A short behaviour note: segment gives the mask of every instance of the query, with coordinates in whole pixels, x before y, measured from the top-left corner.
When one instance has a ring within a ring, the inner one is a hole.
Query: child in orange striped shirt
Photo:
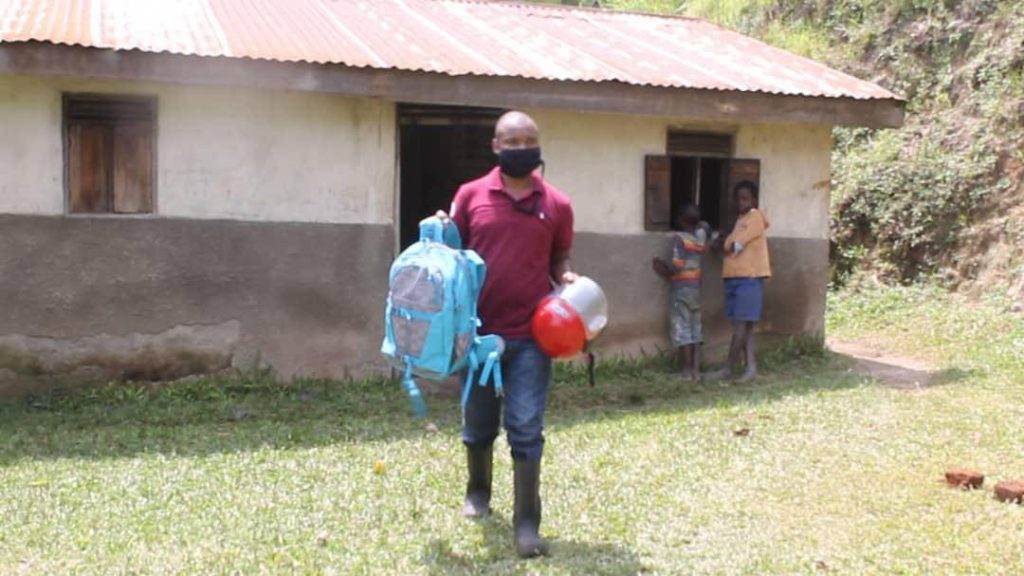
[[[671,263],[657,257],[653,259],[654,270],[661,276],[672,281],[671,295],[670,339],[677,350],[677,360],[683,379],[698,380],[700,375],[701,347],[703,340],[701,306],[702,258],[709,238],[709,225],[701,221],[699,207],[688,203],[680,212],[680,231],[673,236],[673,255]]]

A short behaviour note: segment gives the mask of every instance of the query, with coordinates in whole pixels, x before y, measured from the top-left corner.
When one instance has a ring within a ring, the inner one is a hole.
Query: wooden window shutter
[[[116,213],[148,213],[153,211],[153,128],[150,122],[130,122],[116,125],[114,129],[113,174],[113,202],[112,211]]]
[[[68,164],[69,208],[72,213],[101,213],[110,211],[110,197],[109,193],[111,174],[110,160],[111,156],[111,132],[109,126],[97,124],[76,123],[68,126]]]
[[[66,181],[69,213],[108,213],[131,214],[152,212],[154,208],[156,99],[143,96],[115,96],[91,94],[69,94],[64,96],[64,116],[66,135]]]
[[[743,181],[749,181],[760,187],[760,159],[731,159],[726,163],[725,188],[722,193],[721,204],[721,213],[725,216],[722,220],[724,230],[731,230],[736,220],[736,208],[733,190],[737,184]]]
[[[671,161],[668,156],[648,155],[645,158],[645,229],[652,231],[662,231],[671,229]]]

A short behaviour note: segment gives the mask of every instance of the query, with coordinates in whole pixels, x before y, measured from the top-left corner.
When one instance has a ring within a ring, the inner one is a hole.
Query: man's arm
[[[457,246],[448,240],[453,240],[447,230],[446,231],[445,242],[453,248],[459,249],[468,244],[469,236],[469,224],[467,214],[465,207],[465,200],[461,187],[456,193],[450,207],[450,214],[440,209],[436,211],[435,216],[440,219],[447,229],[450,226],[454,226],[454,231],[458,231],[459,241]]]
[[[560,284],[568,284],[573,282],[580,276],[572,271],[570,257],[574,234],[573,230],[574,216],[571,206],[566,204],[559,213],[558,225],[555,233],[550,270],[551,277]]]
[[[566,284],[574,282],[579,276],[571,268],[571,264],[570,251],[566,250],[555,254],[552,260],[551,275],[556,281],[562,284]]]

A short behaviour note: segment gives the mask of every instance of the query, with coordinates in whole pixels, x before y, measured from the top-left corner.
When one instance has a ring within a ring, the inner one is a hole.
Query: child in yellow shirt
[[[727,366],[722,372],[722,376],[734,376],[742,356],[745,361],[746,369],[737,381],[746,383],[756,376],[757,370],[753,339],[754,326],[761,318],[764,294],[764,282],[771,274],[766,232],[769,225],[768,219],[757,207],[758,187],[753,182],[743,181],[734,187],[739,217],[732,231],[724,241],[723,279],[725,284],[726,318],[732,322],[733,330]]]

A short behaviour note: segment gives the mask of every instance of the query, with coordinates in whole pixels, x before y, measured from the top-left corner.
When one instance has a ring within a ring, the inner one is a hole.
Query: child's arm
[[[652,258],[652,267],[657,274],[663,278],[668,279],[673,275],[672,267],[670,263],[659,257]]]
[[[652,265],[656,273],[666,279],[669,279],[676,274],[682,271],[682,267],[676,265],[674,260],[680,258],[683,252],[682,239],[677,235],[673,235],[672,261],[667,261],[659,257],[652,258]]]
[[[759,213],[757,216],[750,218],[745,218],[742,224],[738,223],[734,230],[728,237],[725,242],[725,246],[726,252],[733,253],[734,244],[739,243],[742,248],[749,244],[749,242],[763,235],[765,229],[762,216],[761,218]]]

